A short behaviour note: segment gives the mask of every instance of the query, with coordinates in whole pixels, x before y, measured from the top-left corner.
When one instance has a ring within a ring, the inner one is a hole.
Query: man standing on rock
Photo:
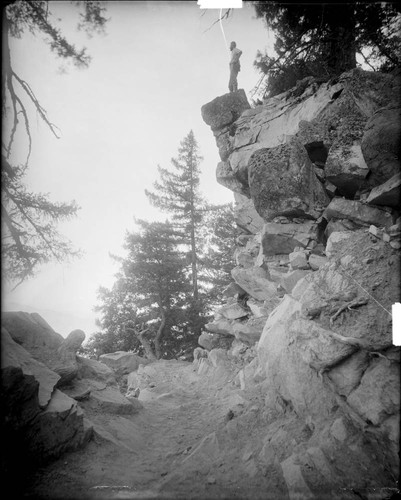
[[[242,51],[236,47],[236,42],[232,41],[230,45],[231,55],[230,63],[229,64],[230,69],[229,92],[236,92],[238,89],[237,76],[240,70],[240,66],[239,59],[242,54]]]

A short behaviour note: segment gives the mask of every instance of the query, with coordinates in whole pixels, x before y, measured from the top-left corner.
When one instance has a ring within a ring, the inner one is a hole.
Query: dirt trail
[[[148,373],[147,387],[143,388],[139,398],[144,408],[134,415],[121,415],[102,413],[86,413],[87,417],[97,426],[110,433],[109,439],[102,439],[98,436],[84,449],[64,456],[59,460],[38,471],[29,486],[28,498],[114,499],[191,498],[266,498],[266,488],[270,488],[271,498],[288,498],[281,480],[275,483],[265,475],[258,475],[256,470],[245,471],[243,456],[255,420],[258,408],[236,388],[228,380],[227,372],[218,380],[198,375],[194,364],[178,361],[160,361],[147,367]],[[245,419],[240,426],[236,416],[242,413],[247,409],[253,423]]]

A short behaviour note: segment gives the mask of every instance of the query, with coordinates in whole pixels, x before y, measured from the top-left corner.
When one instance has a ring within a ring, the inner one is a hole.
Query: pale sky
[[[172,167],[170,159],[177,156],[180,142],[192,128],[204,159],[201,164],[201,192],[212,203],[233,202],[233,193],[215,182],[215,170],[220,159],[212,132],[201,118],[201,105],[228,92],[228,53],[219,23],[212,25],[219,17],[220,9],[201,10],[196,2],[114,1],[105,3],[110,20],[106,26],[106,35],[95,35],[90,39],[76,30],[77,12],[71,2],[50,2],[50,10],[60,18],[60,27],[69,40],[78,47],[86,46],[93,59],[88,69],[68,68],[67,72],[59,71],[63,61],[55,57],[41,39],[25,33],[22,39],[10,41],[13,69],[28,83],[47,112],[50,121],[59,127],[61,138],[57,140],[33,112],[31,119],[33,149],[26,184],[32,191],[49,193],[52,201],[76,201],[81,208],[77,217],[58,226],[61,233],[85,253],[83,257],[70,263],[55,263],[41,267],[36,277],[28,280],[13,291],[3,281],[2,310],[19,310],[39,313],[56,331],[65,336],[74,329],[83,329],[88,337],[96,330],[94,307],[97,303],[96,292],[99,286],[111,287],[118,268],[108,254],[125,255],[122,246],[126,231],[135,230],[134,217],[151,221],[168,217],[150,204],[143,190],[153,190],[153,182],[157,180],[157,165],[167,168]],[[222,22],[228,45],[233,39],[243,52],[238,82],[248,96],[260,77],[252,66],[257,50],[272,49],[272,38],[261,19],[256,19],[254,7],[243,3],[243,8],[234,10],[231,17]]]

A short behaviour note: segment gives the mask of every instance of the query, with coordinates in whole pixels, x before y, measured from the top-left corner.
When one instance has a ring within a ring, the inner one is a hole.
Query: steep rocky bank
[[[254,360],[239,372],[238,383],[244,391],[257,380],[264,388],[265,404],[273,413],[291,411],[306,422],[321,454],[337,468],[352,449],[360,465],[369,454],[365,445],[376,443],[395,478],[399,469],[399,348],[392,345],[391,306],[400,300],[400,122],[400,76],[353,70],[328,83],[317,85],[312,78],[303,81],[294,89],[251,109],[242,91],[217,98],[202,107],[203,120],[212,128],[221,159],[216,172],[217,181],[235,193],[237,225],[242,229],[235,252],[236,266],[232,271],[233,283],[226,291],[227,303],[217,311],[200,342],[209,356],[223,339],[234,338],[230,353],[254,351]],[[362,466],[359,471],[343,472],[343,478],[360,485],[383,478],[379,472],[368,477]],[[279,463],[302,463],[308,452],[294,448]],[[309,482],[304,469],[299,480]],[[353,439],[349,439],[348,426],[352,426]],[[370,463],[378,463],[376,453]]]
[[[232,281],[224,292],[226,299],[200,337],[193,363],[175,360],[150,362],[131,353],[110,353],[95,361],[76,355],[85,333],[77,329],[64,340],[38,314],[4,313],[2,319],[2,393],[4,425],[2,466],[15,497],[52,498],[291,499],[386,499],[397,493],[399,469],[400,348],[392,345],[391,305],[400,301],[400,166],[398,157],[400,130],[400,77],[354,70],[324,85],[307,78],[292,90],[251,109],[243,90],[219,97],[202,107],[202,116],[214,134],[221,159],[216,172],[217,181],[234,192],[236,220],[239,228]]]

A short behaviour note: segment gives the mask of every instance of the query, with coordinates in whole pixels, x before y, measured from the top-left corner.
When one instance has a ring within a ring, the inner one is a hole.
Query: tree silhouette
[[[24,184],[24,180],[32,150],[32,141],[30,119],[27,103],[33,105],[35,111],[54,136],[58,138],[58,128],[51,121],[32,88],[26,81],[17,74],[13,67],[9,43],[10,37],[21,38],[26,31],[38,36],[43,36],[45,42],[56,56],[78,67],[87,67],[90,62],[90,57],[84,48],[79,50],[67,40],[55,25],[48,1],[29,1],[23,0],[7,5],[3,12],[2,117],[7,127],[2,139],[2,227],[2,251],[4,262],[5,277],[18,285],[27,278],[33,276],[39,266],[53,259],[60,261],[68,257],[78,256],[80,252],[73,249],[72,244],[64,239],[56,229],[57,223],[76,215],[79,208],[75,201],[68,203],[50,201],[48,194],[30,192]],[[85,31],[89,34],[102,31],[107,20],[104,16],[105,9],[96,1],[72,2],[78,9],[78,28]],[[20,165],[14,161],[15,141],[18,133],[25,135],[26,143],[25,159]]]

